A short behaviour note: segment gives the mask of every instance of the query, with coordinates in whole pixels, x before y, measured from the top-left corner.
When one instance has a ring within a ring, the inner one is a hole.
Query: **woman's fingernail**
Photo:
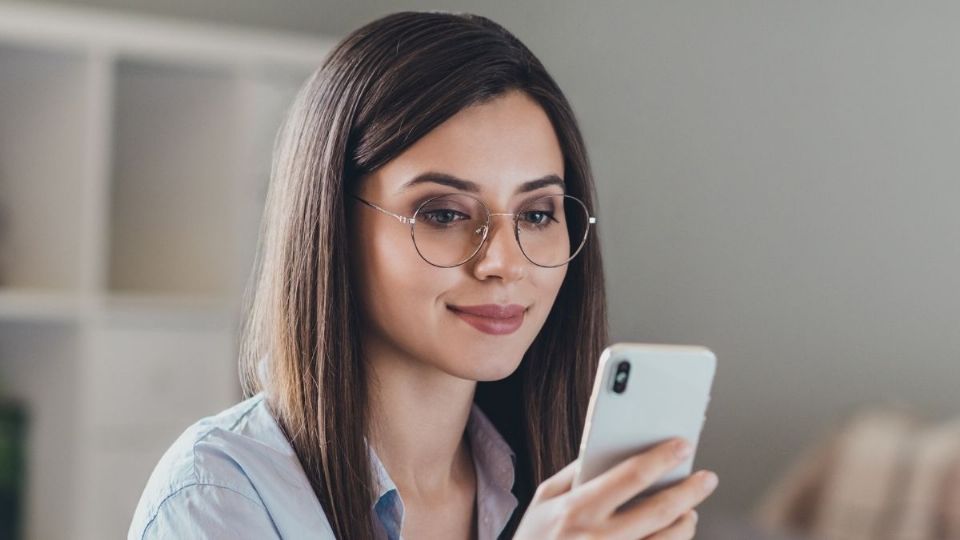
[[[718,482],[718,476],[711,471],[707,471],[704,475],[704,485],[707,490],[713,490],[717,486]]]
[[[699,518],[698,513],[696,510],[692,510],[691,512],[691,516],[694,523],[697,523]]]

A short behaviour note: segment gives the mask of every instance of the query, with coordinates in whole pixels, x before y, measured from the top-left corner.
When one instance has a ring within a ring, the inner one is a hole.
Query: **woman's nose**
[[[517,281],[525,276],[527,261],[516,239],[512,215],[501,215],[497,214],[492,216],[488,227],[487,236],[473,262],[473,273],[477,279],[483,280],[493,277],[497,277],[507,282]]]

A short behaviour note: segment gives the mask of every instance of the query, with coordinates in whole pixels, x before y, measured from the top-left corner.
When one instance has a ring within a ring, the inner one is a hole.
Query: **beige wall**
[[[477,11],[507,25],[538,54],[571,98],[585,131],[601,193],[600,223],[608,269],[613,335],[615,339],[699,343],[715,348],[720,365],[698,464],[719,470],[722,484],[707,508],[745,510],[796,451],[838,416],[859,404],[899,400],[936,419],[957,414],[960,350],[960,241],[960,4],[948,2],[610,2],[552,1],[344,2],[232,0],[228,2],[90,0],[84,3],[204,19],[340,34],[397,6]]]

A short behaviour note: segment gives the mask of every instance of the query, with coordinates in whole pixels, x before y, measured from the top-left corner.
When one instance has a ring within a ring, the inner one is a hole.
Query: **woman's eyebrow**
[[[479,193],[481,190],[480,185],[472,181],[459,178],[445,173],[435,172],[425,172],[416,176],[411,180],[405,183],[397,192],[400,193],[416,185],[427,183],[433,183],[450,187],[463,191],[474,193]],[[514,192],[518,194],[533,191],[551,185],[557,185],[564,188],[564,180],[555,174],[549,174],[539,178],[525,182],[519,186]]]

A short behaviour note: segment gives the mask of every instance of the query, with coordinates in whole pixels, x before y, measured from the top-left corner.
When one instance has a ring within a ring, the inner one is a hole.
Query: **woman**
[[[543,538],[592,537],[668,539],[693,537],[696,518],[693,508],[710,494],[712,473],[701,473],[621,513],[615,509],[683,460],[673,441],[634,457],[586,484],[571,488],[572,474],[596,363],[607,338],[601,252],[591,224],[595,193],[583,142],[569,103],[533,54],[505,29],[483,17],[438,13],[398,13],[370,23],[345,38],[299,93],[278,138],[259,254],[258,275],[243,345],[243,379],[247,400],[188,429],[162,458],[148,483],[130,530],[130,538],[399,538]]]

